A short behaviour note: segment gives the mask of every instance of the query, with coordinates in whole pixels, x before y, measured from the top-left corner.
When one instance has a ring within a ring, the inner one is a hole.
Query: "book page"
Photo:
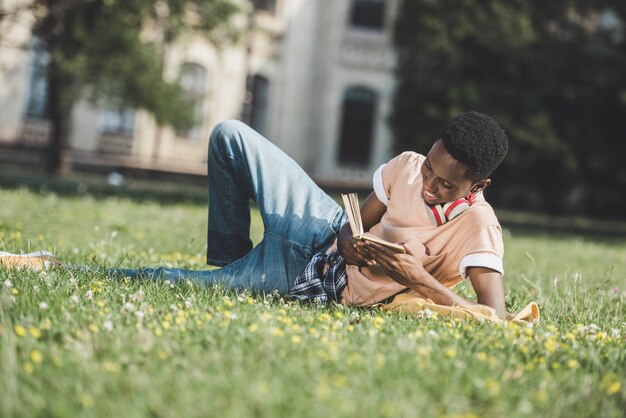
[[[353,236],[358,239],[374,242],[399,252],[406,253],[404,247],[398,244],[392,243],[368,233],[365,233],[361,218],[359,202],[358,201],[358,195],[354,192],[349,194],[342,194],[345,209]]]

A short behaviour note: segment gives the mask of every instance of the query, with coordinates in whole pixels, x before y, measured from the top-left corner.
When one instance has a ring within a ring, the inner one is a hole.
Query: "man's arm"
[[[338,237],[338,248],[340,253],[344,258],[346,263],[363,267],[374,264],[370,260],[363,255],[359,253],[355,247],[356,240],[354,239],[348,222],[346,223],[339,232]],[[376,196],[372,191],[361,206],[360,210],[364,231],[368,231],[372,227],[380,221],[387,208]]]
[[[398,253],[378,244],[369,242],[357,243],[361,253],[379,264],[393,280],[413,290],[436,303],[444,305],[468,307],[477,304],[456,294],[437,280],[424,269],[419,258],[411,253],[409,248],[405,246],[407,254]],[[492,307],[500,318],[504,318],[506,314],[504,304],[504,292],[501,274],[488,268],[478,267],[468,268],[468,274],[478,297],[478,303]]]
[[[495,309],[497,314],[500,318],[504,318],[506,314],[504,296],[503,278],[501,273],[486,267],[468,267],[467,273],[477,296],[478,303],[489,306]]]

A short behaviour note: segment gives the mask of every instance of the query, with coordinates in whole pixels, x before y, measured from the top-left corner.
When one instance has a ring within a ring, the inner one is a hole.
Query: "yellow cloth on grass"
[[[37,271],[41,271],[49,267],[61,265],[60,264],[59,260],[51,253],[44,251],[39,251],[26,254],[14,254],[0,251],[0,269],[4,267],[9,269],[30,268]]]
[[[498,317],[494,309],[484,305],[474,305],[467,307],[456,307],[436,304],[429,299],[424,299],[411,294],[404,293],[396,296],[390,303],[381,305],[382,309],[389,311],[397,311],[405,313],[416,314],[428,309],[439,314],[454,318],[465,319],[484,320],[496,323],[509,322],[520,324],[526,324],[535,322],[540,319],[540,314],[538,306],[534,301],[530,303],[515,315],[508,315],[505,321]]]

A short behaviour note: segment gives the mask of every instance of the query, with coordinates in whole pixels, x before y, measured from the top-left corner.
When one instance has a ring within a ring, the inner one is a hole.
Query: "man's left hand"
[[[410,249],[403,243],[406,254],[394,250],[373,242],[364,241],[357,243],[358,251],[381,266],[385,271],[388,276],[398,283],[410,288],[416,283],[420,281],[420,278],[425,271],[420,259],[412,253]]]

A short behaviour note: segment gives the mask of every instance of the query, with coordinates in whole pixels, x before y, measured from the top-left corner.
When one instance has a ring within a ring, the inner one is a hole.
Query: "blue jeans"
[[[288,293],[296,277],[315,253],[323,251],[331,245],[344,221],[343,209],[313,182],[298,164],[268,140],[240,121],[227,121],[219,124],[214,128],[209,141],[208,160],[208,182],[209,198],[207,263],[223,267],[219,269],[197,271],[171,268],[141,269],[137,270],[117,269],[112,273],[135,278],[160,278],[173,281],[190,279],[206,284],[219,284],[234,288],[265,292],[277,291],[284,295]],[[250,200],[255,201],[260,209],[265,229],[263,239],[254,249],[249,237],[250,225]]]

